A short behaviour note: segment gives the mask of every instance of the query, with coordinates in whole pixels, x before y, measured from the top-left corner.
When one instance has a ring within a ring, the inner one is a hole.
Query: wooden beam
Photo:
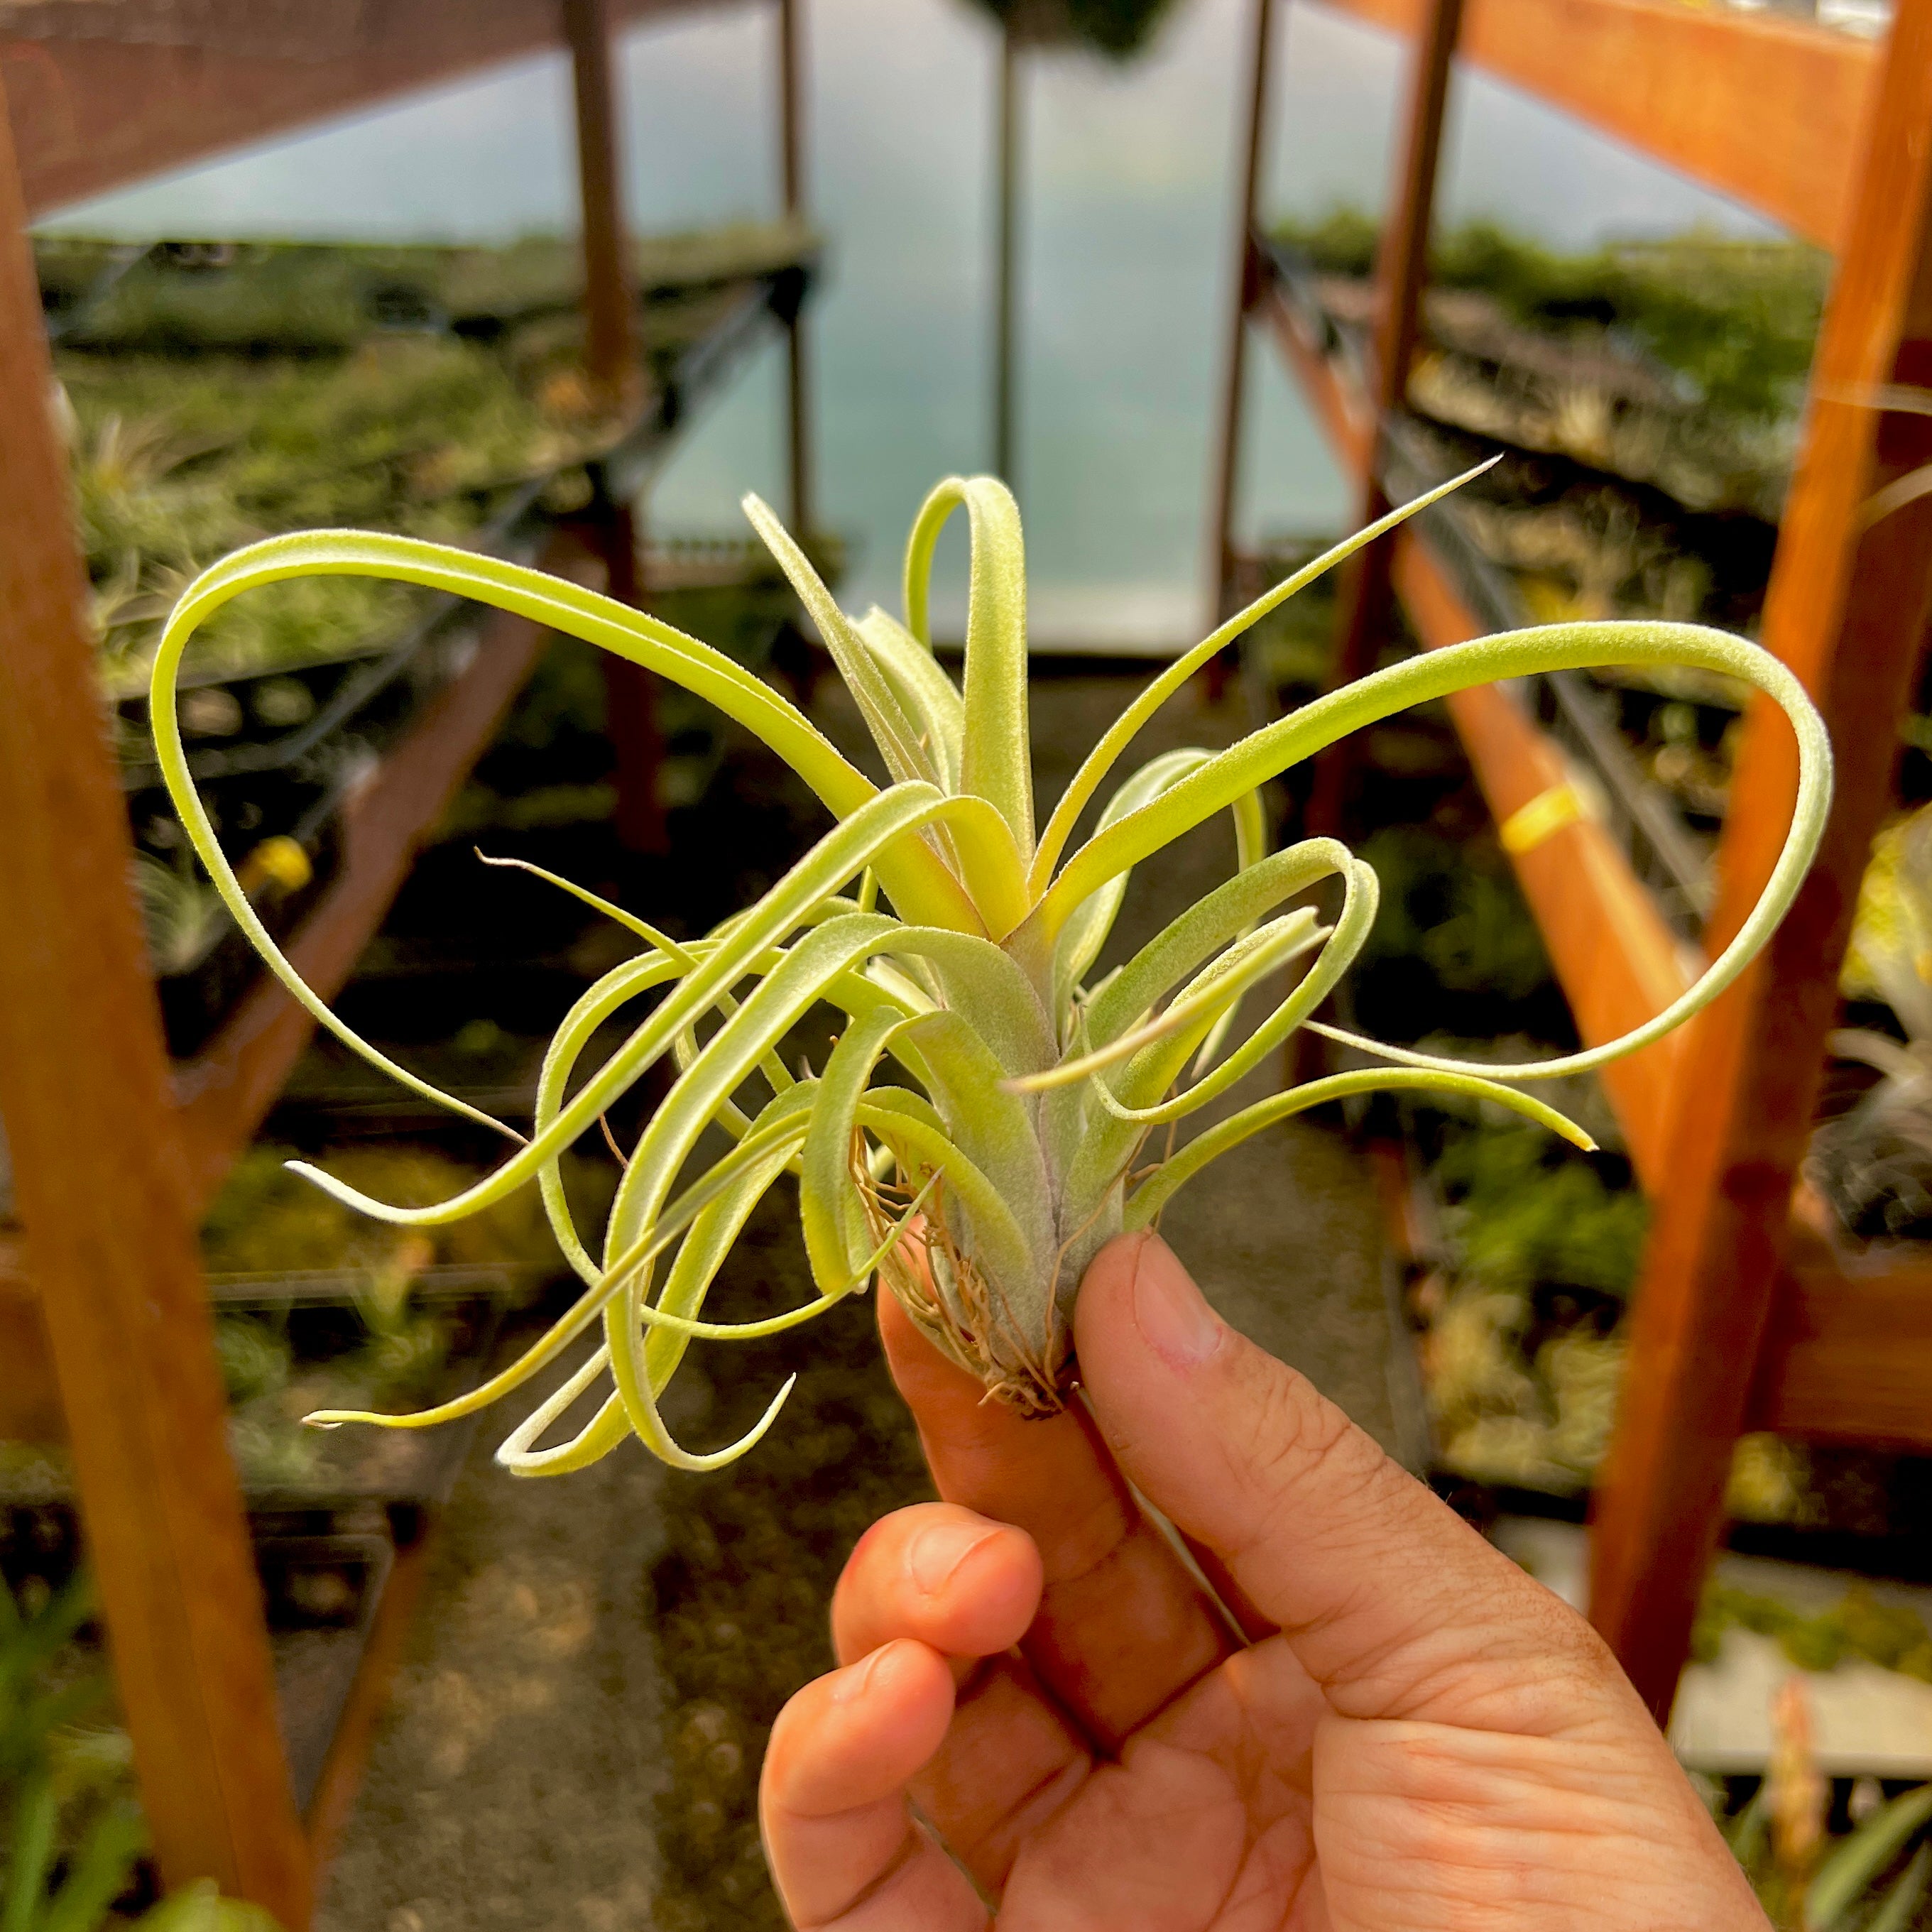
[[[586,365],[595,387],[611,405],[640,393],[642,376],[634,351],[632,289],[620,165],[620,113],[610,65],[610,0],[562,0],[563,20],[573,60],[586,280]],[[606,698],[606,734],[614,756],[615,826],[622,844],[633,852],[662,852],[667,844],[658,788],[662,758],[656,677],[644,667],[604,652],[600,655]],[[604,566],[608,594],[636,606],[643,595],[638,554],[639,513],[635,503],[613,497],[600,475],[596,498],[582,520],[582,536]]]
[[[634,320],[634,302],[622,185],[620,116],[612,77],[610,0],[562,0],[562,20],[572,64],[582,242],[585,270],[586,372],[608,406],[620,406],[637,385]]]
[[[1475,65],[1828,248],[1838,249],[1850,236],[1856,159],[1879,67],[1878,50],[1852,35],[1769,14],[1686,6],[1667,0],[1468,0],[1460,52]],[[1427,0],[1324,0],[1325,4],[1393,33],[1413,38],[1425,19]]]
[[[226,1412],[156,1002],[130,888],[131,841],[93,671],[83,567],[64,514],[69,482],[47,400],[53,384],[10,145],[0,127],[0,602],[7,625],[0,673],[0,1090],[28,1256],[39,1283],[80,1490],[81,1513],[155,1856],[168,1885],[212,1876],[226,1892],[259,1901],[292,1932],[308,1924],[311,1878],[281,1746],[262,1605],[225,1428]]]
[[[613,752],[616,798],[614,826],[625,849],[635,854],[662,854],[669,849],[668,827],[658,784],[663,756],[657,675],[646,668],[606,651],[598,653],[606,700],[606,735]],[[646,588],[641,569],[640,502],[620,502],[599,496],[580,526],[580,536],[593,556],[602,561],[606,594],[635,608],[644,608]]]
[[[1873,832],[1891,802],[1897,733],[1932,598],[1932,503],[1922,501],[1868,526],[1864,507],[1886,482],[1932,459],[1932,422],[1870,407],[1877,386],[1932,380],[1932,0],[1901,0],[1861,165],[1857,204],[1816,350],[1807,426],[1767,595],[1762,638],[1803,680],[1822,712],[1838,757],[1837,793],[1817,862],[1780,928],[1744,977],[1688,1030],[1667,1138],[1670,1186],[1658,1196],[1633,1321],[1622,1405],[1592,1540],[1592,1615],[1660,1718],[1671,1703],[1709,1556],[1721,1528],[1724,1487],[1789,1232],[1793,1179],[1811,1128],[1840,961]],[[1787,728],[1762,706],[1753,711],[1732,789],[1710,941],[1722,944],[1760,892],[1789,818],[1796,756]]]
[[[1265,150],[1274,0],[1250,0],[1252,10],[1246,124],[1240,158],[1221,420],[1213,499],[1216,617],[1226,615],[1234,573],[1234,525],[1238,487],[1249,317],[1264,283],[1255,241],[1262,163]]]
[[[1591,1045],[1614,1038],[1662,1010],[1690,983],[1682,951],[1622,851],[1603,826],[1586,817],[1571,816],[1510,857],[1583,1040]],[[1572,784],[1566,757],[1505,690],[1489,685],[1454,694],[1445,701],[1493,818],[1500,826],[1538,800]],[[1653,1192],[1664,1184],[1666,1148],[1660,1133],[1681,1051],[1680,1034],[1604,1069],[1601,1076],[1642,1185]],[[1466,608],[1423,538],[1411,529],[1400,534],[1394,566],[1394,584],[1425,645],[1435,649],[1483,634],[1485,627]]]
[[[1373,293],[1375,308],[1369,370],[1370,403],[1379,441],[1383,424],[1406,406],[1409,374],[1418,340],[1450,66],[1460,28],[1464,0],[1427,0],[1412,62],[1401,154],[1391,208],[1378,247]],[[1386,538],[1359,552],[1342,568],[1330,682],[1339,687],[1372,670],[1394,616],[1390,572],[1394,545]],[[1338,749],[1328,755],[1310,813],[1311,824],[1337,824],[1342,805],[1337,792],[1348,762]],[[1353,528],[1364,528],[1384,515],[1391,506],[1382,484],[1380,450],[1360,475]]]
[[[1358,473],[1353,528],[1361,529],[1382,518],[1391,507],[1382,483],[1382,446],[1390,419],[1406,408],[1410,368],[1417,341],[1450,71],[1461,22],[1464,0],[1427,0],[1410,65],[1408,89],[1390,209],[1378,246],[1373,292],[1375,310],[1366,374],[1371,436],[1367,459]],[[1328,682],[1331,689],[1352,682],[1371,670],[1391,631],[1395,606],[1390,574],[1395,544],[1384,537],[1340,566]],[[1330,836],[1342,830],[1349,815],[1360,758],[1359,744],[1344,738],[1318,758],[1306,814],[1306,830]]]
[[[249,25],[265,10],[235,2],[200,32],[184,20],[190,10],[130,0],[67,0],[67,4],[16,2],[0,8],[0,79],[10,102],[27,212],[31,218],[137,180],[557,46],[560,39],[556,0],[383,0],[381,5],[315,7],[314,26],[304,26],[299,10],[278,9],[286,34],[272,38]],[[615,0],[621,22],[688,10],[702,0]]]
[[[394,1676],[404,1660],[411,1626],[427,1582],[434,1526],[425,1523],[396,1555],[369,1628],[359,1665],[318,1777],[304,1823],[316,1868],[326,1869],[349,1822],[371,1745],[388,1703]]]

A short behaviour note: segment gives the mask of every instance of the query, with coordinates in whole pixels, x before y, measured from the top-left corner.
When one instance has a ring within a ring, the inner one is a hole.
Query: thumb
[[[1126,1474],[1178,1528],[1216,1556],[1249,1601],[1282,1631],[1304,1666],[1343,1715],[1419,1719],[1549,1734],[1614,1714],[1622,1722],[1635,1697],[1604,1646],[1581,1618],[1486,1542],[1295,1371],[1246,1340],[1216,1316],[1169,1248],[1149,1232],[1120,1237],[1101,1251],[1084,1278],[1074,1317],[1080,1373],[1096,1418]]]

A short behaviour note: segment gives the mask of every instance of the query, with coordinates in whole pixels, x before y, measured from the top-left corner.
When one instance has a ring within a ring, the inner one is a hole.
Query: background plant
[[[1878,834],[1861,886],[1853,931],[1841,976],[1841,989],[1850,998],[1881,1001],[1888,1006],[1904,1039],[1868,1026],[1840,1028],[1829,1036],[1834,1053],[1875,1069],[1882,1078],[1848,1112],[1821,1126],[1814,1137],[1808,1165],[1810,1176],[1834,1203],[1849,1229],[1876,1237],[1922,1234],[1932,1222],[1932,807],[1924,807]]]
[[[1858,1780],[1850,1795],[1851,1830],[1835,1838],[1828,1835],[1832,1787],[1816,1762],[1809,1702],[1802,1679],[1793,1676],[1780,1687],[1772,1705],[1772,1752],[1762,1781],[1724,1827],[1727,1840],[1780,1932],[1910,1932],[1919,1922],[1932,1873],[1932,1846],[1925,1836],[1932,1820],[1932,1784],[1906,1788],[1887,1799],[1874,1780]]]
[[[997,480],[951,478],[927,498],[908,543],[903,619],[842,613],[796,544],[757,498],[746,509],[805,604],[870,730],[890,782],[875,786],[782,696],[718,653],[652,616],[520,566],[401,537],[318,532],[254,544],[203,574],[176,605],[155,657],[151,705],[163,772],[202,862],[264,958],[320,1023],[418,1094],[487,1122],[358,1039],[299,980],[241,892],[188,776],[176,714],[175,676],[194,630],[243,591],[295,578],[362,575],[458,592],[586,639],[685,686],[764,740],[810,785],[838,821],[760,901],[688,944],[558,878],[632,931],[644,949],[592,986],[564,1018],[546,1057],[530,1137],[502,1167],[439,1204],[398,1207],[298,1162],[323,1190],[379,1219],[416,1227],[460,1220],[535,1182],[584,1295],[523,1358],[464,1399],[408,1418],[332,1412],[314,1418],[424,1426],[493,1402],[600,1326],[602,1344],[504,1443],[499,1460],[524,1474],[581,1467],[632,1433],[677,1467],[701,1470],[744,1453],[771,1426],[790,1384],[738,1442],[694,1454],[670,1437],[658,1401],[692,1340],[766,1335],[815,1318],[879,1274],[933,1341],[1023,1412],[1058,1408],[1067,1382],[1070,1310],[1085,1262],[1114,1232],[1153,1224],[1171,1194],[1218,1155],[1276,1119],[1370,1089],[1435,1089],[1484,1097],[1587,1146],[1582,1130],[1510,1084],[1583,1072],[1660,1036],[1729,985],[1768,934],[1809,866],[1829,799],[1829,746],[1802,688],[1774,658],[1723,633],[1667,623],[1562,624],[1486,639],[1400,662],[1310,704],[1224,750],[1168,752],[1117,783],[1084,841],[1075,835],[1144,724],[1199,668],[1298,588],[1453,484],[1420,499],[1290,576],[1163,670],[1102,736],[1042,826],[1035,818],[1028,739],[1024,550],[1016,506]],[[1743,678],[1776,698],[1797,732],[1802,772],[1791,832],[1761,904],[1702,979],[1661,1014],[1613,1042],[1531,1065],[1502,1069],[1382,1045],[1313,1020],[1374,922],[1376,874],[1334,839],[1268,850],[1259,786],[1349,731],[1414,704],[1494,679],[1616,662],[1685,664]],[[768,1321],[718,1324],[700,1312],[721,1261],[760,1198],[792,1174],[818,1297]],[[1112,973],[1090,980],[1137,863],[1223,811],[1234,826],[1235,872]],[[595,1257],[576,1227],[559,1177],[563,1153],[652,1068],[669,1060],[678,1073],[634,1146]],[[1177,1144],[1178,1128],[1307,1024],[1382,1062],[1273,1095]],[[928,579],[942,526],[962,508],[970,532],[964,680],[956,686],[932,654]],[[824,1064],[792,1070],[778,1057],[788,1032],[821,1000],[844,1016]],[[647,998],[654,1001],[620,1048],[573,1089],[579,1063],[600,1027]],[[1232,1028],[1246,995],[1291,967],[1294,982],[1237,1046]],[[591,1419],[554,1446],[537,1446],[576,1401],[607,1376],[611,1388]],[[1303,901],[1322,887],[1340,891],[1330,924]],[[733,1144],[707,1165],[702,1143],[715,1128]]]
[[[77,1570],[57,1592],[18,1594],[0,1581],[0,1795],[6,1833],[0,1868],[0,1927],[5,1932],[92,1932],[129,1885],[146,1844],[146,1826],[132,1786],[132,1756],[126,1734],[111,1723],[112,1685],[98,1659],[82,1658],[73,1641],[92,1616],[92,1594],[86,1572]]]

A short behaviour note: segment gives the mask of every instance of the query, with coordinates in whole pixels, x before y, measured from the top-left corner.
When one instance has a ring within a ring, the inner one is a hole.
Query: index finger
[[[1083,1407],[1032,1420],[988,1398],[983,1387],[928,1343],[889,1293],[878,1300],[880,1334],[894,1378],[914,1414],[936,1487],[946,1500],[1027,1531],[1040,1552],[1044,1577],[1040,1612],[1019,1646],[1036,1676],[1102,1750],[1108,1751],[1240,1646],[1238,1640],[1163,1534],[1144,1514]]]

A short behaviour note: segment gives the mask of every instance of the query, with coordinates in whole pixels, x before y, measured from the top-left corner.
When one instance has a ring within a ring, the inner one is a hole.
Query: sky
[[[1023,76],[1018,445],[1012,481],[1028,520],[1036,640],[1126,649],[1181,648],[1205,621],[1209,592],[1207,506],[1234,243],[1233,196],[1250,0],[1180,0],[1144,57],[1122,67],[1073,52],[1030,56]],[[901,533],[932,481],[990,460],[995,35],[972,0],[805,0],[808,199],[827,240],[826,272],[809,322],[816,484],[822,514],[855,548],[842,601],[893,604]],[[488,240],[573,229],[577,219],[567,62],[544,55],[65,209],[42,226],[116,234]],[[639,230],[682,230],[777,211],[774,8],[741,3],[632,31],[620,60],[628,209]],[[1460,72],[1452,92],[1439,196],[1442,220],[1487,217],[1558,248],[1702,225],[1750,234],[1774,232],[1744,212],[1482,75]],[[1342,204],[1378,209],[1391,162],[1403,59],[1398,42],[1311,0],[1293,0],[1276,35],[1264,209],[1311,217]],[[656,487],[650,515],[668,533],[741,532],[737,500],[747,488],[782,497],[782,362],[771,350],[699,422]],[[1349,493],[1271,354],[1252,353],[1240,525],[1244,536],[1340,529]],[[956,609],[960,557],[942,555],[940,621]]]

